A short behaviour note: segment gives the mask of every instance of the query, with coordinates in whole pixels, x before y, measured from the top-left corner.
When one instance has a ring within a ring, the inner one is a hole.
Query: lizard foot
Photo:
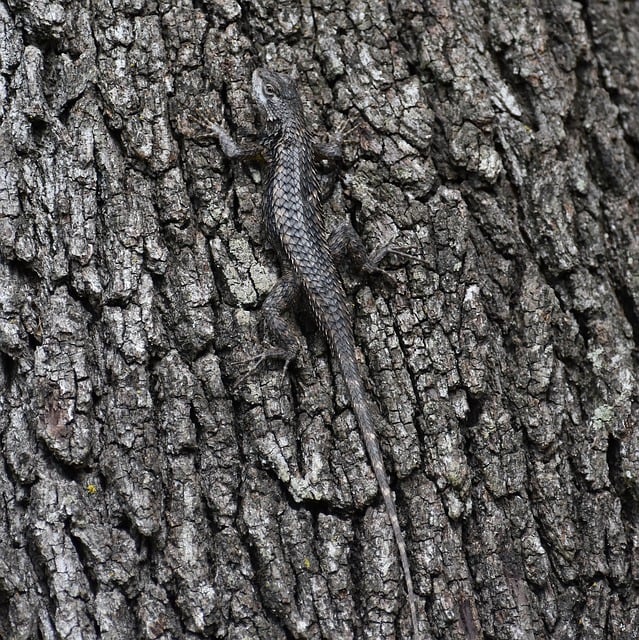
[[[296,353],[292,354],[288,351],[282,348],[277,348],[273,347],[267,349],[261,353],[246,359],[230,363],[234,367],[242,367],[249,364],[252,365],[234,384],[235,388],[240,385],[268,360],[273,359],[284,359],[284,364],[282,374],[282,384],[287,373],[290,363],[296,358]]]
[[[426,260],[410,253],[405,249],[411,249],[412,247],[395,248],[391,242],[385,244],[369,255],[368,259],[364,264],[362,269],[365,273],[379,275],[392,285],[397,286],[398,282],[393,274],[383,268],[379,267],[379,263],[387,256],[392,255],[423,264],[427,264]]]

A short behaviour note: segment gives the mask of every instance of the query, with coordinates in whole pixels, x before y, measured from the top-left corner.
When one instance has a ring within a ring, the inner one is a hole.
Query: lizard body
[[[267,297],[262,308],[266,324],[277,339],[279,347],[267,349],[259,358],[260,362],[269,357],[285,358],[285,367],[294,359],[299,347],[294,333],[282,315],[301,294],[307,299],[317,323],[328,342],[333,357],[339,364],[372,468],[381,492],[397,546],[404,575],[414,637],[417,637],[416,601],[404,539],[376,435],[368,398],[357,363],[355,343],[345,290],[336,267],[336,259],[350,250],[357,265],[365,272],[383,271],[376,264],[389,250],[380,252],[374,259],[368,256],[360,239],[350,225],[342,225],[328,238],[324,228],[316,160],[318,156],[336,156],[340,153],[328,145],[316,145],[306,124],[301,101],[293,81],[286,76],[259,68],[252,75],[253,96],[260,112],[263,125],[260,146],[239,146],[220,127],[214,127],[224,154],[231,158],[244,158],[261,154],[267,162],[267,176],[262,208],[267,237],[275,248],[282,264],[282,277]]]

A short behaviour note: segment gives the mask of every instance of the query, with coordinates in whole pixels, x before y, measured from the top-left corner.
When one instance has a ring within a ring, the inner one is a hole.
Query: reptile
[[[293,329],[283,315],[302,296],[307,300],[317,324],[329,344],[332,356],[341,370],[369,459],[382,496],[395,539],[404,576],[413,634],[417,638],[417,607],[405,542],[376,434],[368,397],[356,359],[356,348],[346,293],[336,265],[348,252],[360,272],[388,274],[377,265],[389,253],[407,255],[388,246],[369,256],[362,241],[349,222],[341,224],[329,235],[325,233],[320,185],[317,168],[320,158],[338,159],[341,154],[341,137],[337,144],[318,144],[307,125],[300,96],[293,80],[285,75],[261,68],[252,73],[252,94],[260,115],[262,127],[257,144],[237,144],[226,131],[210,121],[206,123],[217,138],[224,155],[232,159],[262,158],[266,162],[267,172],[262,210],[267,239],[275,249],[281,264],[281,277],[266,298],[262,306],[264,322],[278,345],[266,349],[257,359],[256,367],[268,358],[284,359],[284,373],[300,349]]]

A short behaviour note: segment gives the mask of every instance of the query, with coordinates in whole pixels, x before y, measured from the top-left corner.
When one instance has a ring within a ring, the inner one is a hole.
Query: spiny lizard
[[[267,163],[267,177],[262,206],[267,238],[278,253],[282,268],[282,276],[267,297],[262,307],[265,323],[280,346],[267,349],[258,359],[258,364],[267,358],[275,357],[285,359],[285,369],[297,354],[299,346],[293,331],[283,315],[302,294],[309,303],[314,317],[329,344],[334,359],[339,363],[371,464],[383,498],[399,553],[405,579],[413,633],[417,637],[416,601],[404,539],[376,435],[367,395],[357,363],[355,343],[345,290],[337,271],[336,262],[348,252],[358,268],[366,273],[385,272],[377,266],[386,253],[402,253],[386,247],[373,256],[368,255],[361,240],[349,223],[341,224],[328,238],[325,232],[317,167],[317,159],[340,157],[339,145],[323,145],[315,143],[306,122],[300,97],[293,81],[287,76],[264,69],[257,69],[252,76],[253,95],[263,123],[259,144],[239,145],[221,128],[209,122],[225,155],[234,159],[262,157]]]

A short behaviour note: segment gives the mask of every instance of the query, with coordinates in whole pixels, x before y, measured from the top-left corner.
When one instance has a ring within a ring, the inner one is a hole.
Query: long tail
[[[354,351],[351,358],[342,352],[340,359],[340,363],[351,400],[353,409],[359,424],[362,437],[379,487],[381,491],[398,550],[405,580],[414,638],[417,639],[417,625],[416,602],[404,537],[400,527],[395,504],[388,481],[369,406],[369,401],[355,360]]]

